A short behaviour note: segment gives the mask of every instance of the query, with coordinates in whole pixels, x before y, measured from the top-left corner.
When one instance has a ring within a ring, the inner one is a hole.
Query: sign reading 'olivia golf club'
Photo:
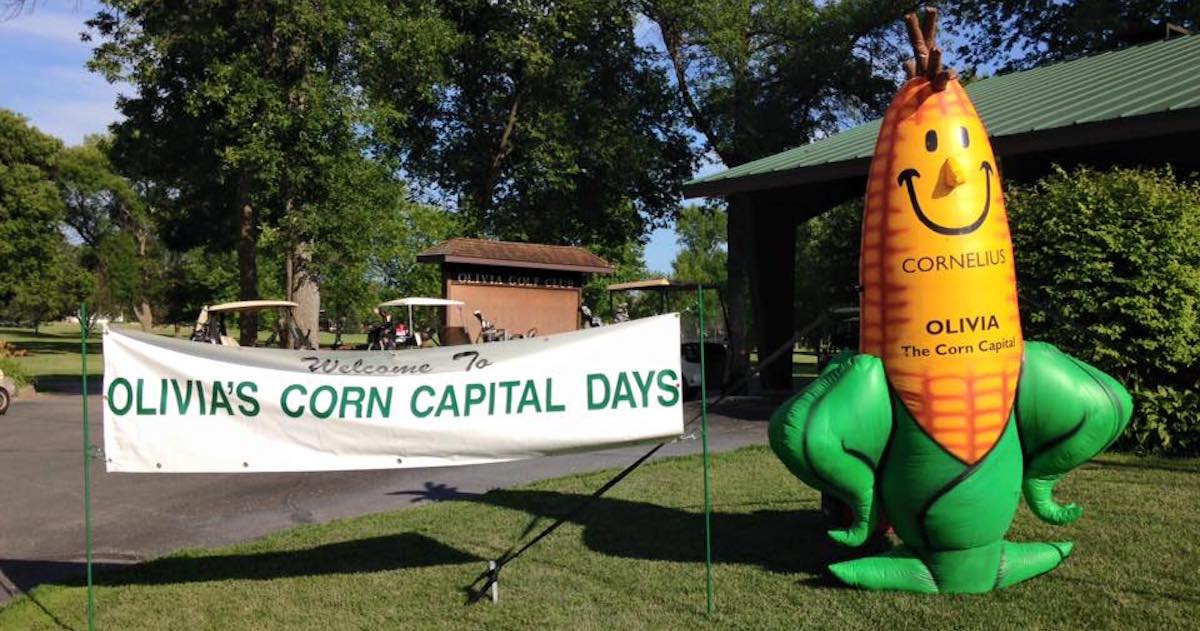
[[[104,433],[107,470],[126,472],[173,472],[306,471],[397,468],[476,464],[606,448],[673,437],[683,432],[678,317],[673,314],[605,327],[545,337],[490,344],[392,352],[290,351],[220,347],[137,333],[109,331],[105,335]]]

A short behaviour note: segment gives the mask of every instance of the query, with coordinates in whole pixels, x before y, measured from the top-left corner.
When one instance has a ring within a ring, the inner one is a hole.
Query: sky
[[[98,12],[99,4],[94,0],[31,0],[32,9],[0,22],[0,107],[17,112],[29,119],[35,127],[70,144],[80,144],[88,134],[102,133],[120,116],[115,108],[115,98],[127,85],[110,85],[100,76],[87,70],[85,65],[90,56],[91,44],[80,41],[80,33],[85,30],[84,22]],[[674,229],[657,229],[650,235],[645,258],[649,270],[668,273],[678,248]],[[645,21],[638,21],[636,35],[640,43],[661,48],[657,28]],[[696,173],[702,175],[722,170],[722,165],[708,164]]]

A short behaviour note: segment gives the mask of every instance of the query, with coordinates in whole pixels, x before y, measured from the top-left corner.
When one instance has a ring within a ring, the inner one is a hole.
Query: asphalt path
[[[299,524],[319,523],[346,517],[397,510],[576,473],[626,466],[648,450],[649,445],[499,464],[438,468],[281,474],[151,474],[105,473],[102,458],[93,459],[92,502],[95,562],[102,565],[124,564],[157,557],[184,548],[216,546],[244,541]],[[85,555],[81,396],[42,394],[27,400],[16,399],[6,416],[0,416],[0,603],[38,584],[80,575]],[[709,445],[715,452],[766,442],[766,420],[775,402],[754,398],[735,398],[718,407],[710,415]],[[695,424],[677,441],[662,449],[655,458],[700,453],[699,423]],[[100,396],[89,396],[92,445],[103,445]],[[685,420],[691,419],[699,406],[694,401],[685,405]]]

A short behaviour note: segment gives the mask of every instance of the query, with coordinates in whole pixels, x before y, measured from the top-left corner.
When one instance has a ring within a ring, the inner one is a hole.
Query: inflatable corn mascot
[[[980,593],[1011,585],[1054,569],[1073,550],[1070,542],[1010,542],[1005,539],[1022,493],[1035,516],[1061,526],[1080,518],[1081,507],[1056,503],[1051,492],[1065,474],[1105,449],[1126,428],[1133,407],[1128,393],[1109,376],[1047,344],[1022,340],[1012,246],[995,159],[984,126],[954,74],[942,68],[940,49],[933,45],[937,11],[927,9],[923,25],[911,14],[906,18],[916,57],[905,64],[909,77],[885,113],[870,168],[862,231],[860,352],[831,361],[817,380],[773,414],[769,431],[771,447],[792,473],[807,484],[845,503],[854,514],[849,527],[828,532],[837,543],[859,546],[887,520],[905,544],[881,555],[833,564],[829,570],[844,583],[862,588],[936,593]]]

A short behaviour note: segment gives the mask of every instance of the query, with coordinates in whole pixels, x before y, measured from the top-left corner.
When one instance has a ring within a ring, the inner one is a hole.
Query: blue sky
[[[89,134],[105,132],[108,124],[116,120],[115,99],[122,87],[108,84],[102,77],[88,71],[84,65],[90,57],[91,44],[80,41],[79,34],[85,30],[84,22],[97,12],[99,5],[93,0],[32,0],[33,10],[0,22],[0,107],[18,112],[28,118],[38,128],[71,144],[78,144]],[[677,249],[675,232],[669,228],[653,231],[646,249],[647,266],[653,271],[668,272]],[[637,27],[637,38],[644,44],[661,47],[657,28],[642,20]],[[701,169],[701,173],[713,172],[723,167],[711,165]]]

